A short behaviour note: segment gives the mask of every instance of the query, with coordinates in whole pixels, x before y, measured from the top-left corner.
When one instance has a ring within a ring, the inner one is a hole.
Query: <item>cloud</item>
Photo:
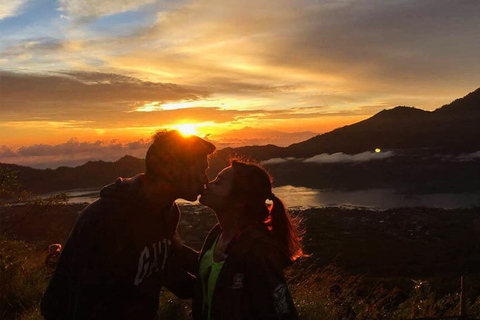
[[[50,54],[56,52],[64,47],[64,41],[51,37],[41,37],[37,38],[25,39],[20,39],[16,41],[9,42],[8,45],[3,44],[5,47],[0,54],[0,57],[5,58],[15,58],[23,54],[38,55],[46,54]]]
[[[262,165],[273,165],[288,162],[292,161],[297,160],[296,158],[292,157],[288,157],[286,158],[274,158],[264,161],[261,162]]]
[[[0,20],[10,17],[12,17],[16,16],[21,13],[20,12],[21,7],[29,0],[0,0]]]
[[[441,0],[372,1],[368,3],[353,1],[333,1],[285,0],[260,2],[249,0],[237,4],[218,0],[200,0],[194,1],[165,2],[152,7],[152,15],[158,15],[155,21],[126,36],[112,34],[108,36],[86,26],[74,27],[62,41],[31,39],[40,43],[24,51],[24,42],[9,57],[26,58],[32,68],[44,66],[43,70],[74,68],[87,68],[133,75],[158,83],[174,83],[181,86],[190,86],[208,92],[210,96],[221,95],[252,101],[261,97],[268,107],[294,107],[329,105],[344,111],[363,105],[377,105],[388,102],[394,105],[417,105],[421,103],[431,108],[439,106],[462,93],[468,92],[479,79],[480,70],[475,53],[480,49],[477,37],[478,17],[474,14],[480,7],[478,2],[463,2],[459,4]],[[62,8],[79,16],[93,16],[138,9],[150,1],[119,0],[115,1],[65,0],[61,3]],[[115,30],[132,23],[119,19],[101,25]],[[26,61],[10,62],[6,65],[26,66]],[[42,48],[42,40],[49,44]],[[51,45],[50,54],[45,54]]]
[[[65,143],[55,145],[39,144],[28,146],[20,147],[16,153],[17,156],[73,156],[77,154],[88,153],[93,154],[99,152],[104,153],[113,151],[118,152],[133,151],[131,150],[146,149],[149,145],[150,141],[141,139],[137,141],[124,143],[114,140],[108,141],[80,142],[77,138],[73,138]]]
[[[305,159],[303,162],[310,163],[317,163],[321,164],[326,163],[355,162],[362,162],[374,160],[379,160],[387,158],[394,156],[394,152],[390,151],[376,153],[376,152],[367,151],[362,153],[352,155],[344,154],[345,153],[323,154],[317,155],[313,157]]]
[[[163,127],[182,122],[213,122],[218,124],[244,121],[257,122],[261,119],[270,120],[310,119],[343,115],[348,113],[339,112],[330,107],[286,108],[281,107],[264,109],[259,107],[268,103],[260,98],[251,100],[215,98],[210,91],[204,88],[148,81],[130,76],[114,73],[64,71],[51,74],[40,74],[0,71],[0,77],[2,84],[2,107],[0,111],[0,127],[30,128],[35,127],[48,129],[63,128],[82,128],[96,130],[105,130],[122,127]],[[151,112],[133,112],[137,110]]]
[[[202,99],[208,97],[209,93],[195,88],[168,83],[162,83],[147,81],[132,77],[111,73],[89,72],[65,72],[58,74],[34,74],[0,71],[0,80],[2,84],[2,105],[8,107],[0,110],[0,114],[14,112],[28,117],[29,113],[39,115],[60,114],[67,114],[76,115],[80,113],[99,112],[129,111],[132,104],[144,101],[162,101],[193,100]]]
[[[407,92],[411,95],[436,87],[438,91],[452,82],[451,75],[464,77],[458,68],[462,69],[472,77],[475,71],[468,70],[474,63],[475,57],[468,48],[469,43],[480,49],[474,30],[479,27],[479,18],[474,12],[480,8],[480,2],[471,2],[453,3],[449,1],[418,1],[412,0],[387,2],[380,0],[368,1],[370,2],[352,1],[333,6],[324,5],[329,1],[320,1],[306,10],[300,10],[295,19],[298,23],[291,31],[291,36],[281,38],[275,45],[283,47],[280,54],[271,56],[271,63],[279,63],[283,65],[296,64],[302,68],[308,68],[313,71],[331,73],[344,76],[358,90],[368,90],[372,92],[381,92],[387,88],[391,92]],[[426,80],[435,81],[429,89],[425,85]],[[393,82],[404,87],[392,88]],[[421,88],[415,88],[420,82]]]
[[[219,0],[173,1],[119,0],[115,1],[61,0],[60,6],[69,16],[87,19],[90,23],[76,23],[71,19],[41,16],[38,21],[26,15],[23,28],[0,44],[0,67],[31,72],[1,72],[2,104],[0,111],[0,121],[17,122],[37,121],[63,122],[75,120],[85,129],[157,127],[180,121],[204,121],[226,124],[265,126],[291,131],[306,130],[324,132],[371,115],[378,111],[398,105],[412,105],[433,109],[472,90],[480,80],[480,66],[476,52],[480,51],[477,32],[480,21],[477,16],[480,1],[412,0],[393,1],[375,0],[369,1],[293,0],[263,1],[246,0],[238,3]],[[151,107],[178,103],[199,102],[184,111],[127,113],[150,103],[156,103]],[[30,26],[37,22],[43,27],[32,31]],[[68,131],[63,137],[77,136],[76,132]],[[128,14],[95,19],[128,11]]]
[[[4,145],[0,147],[0,156],[1,158],[6,157],[15,157],[16,155],[13,149],[10,148]]]
[[[466,154],[461,154],[455,157],[454,159],[455,161],[464,162],[474,161],[480,159],[480,151],[477,151],[477,152]],[[448,160],[449,160],[453,159],[450,157],[445,158]]]
[[[21,147],[16,151],[6,146],[0,147],[0,162],[32,166],[39,168],[80,165],[88,161],[96,160],[113,161],[117,160],[125,155],[131,155],[143,159],[150,144],[150,140],[141,139],[136,141],[122,142],[115,140],[101,140],[93,142],[80,142],[77,138],[73,138],[64,143],[48,145],[49,144],[38,144]]]
[[[156,27],[149,30],[147,37],[161,38],[161,52],[155,55],[165,58],[159,61],[175,61],[176,66],[181,63],[178,58],[183,57],[190,68],[201,68],[198,64],[213,67],[213,75],[217,76],[216,71],[222,69],[234,78],[240,77],[254,83],[281,83],[290,86],[306,86],[317,91],[321,90],[345,95],[365,93],[389,97],[397,95],[416,98],[420,95],[438,93],[445,97],[445,88],[452,92],[452,78],[478,80],[479,67],[475,67],[477,58],[470,46],[480,49],[476,31],[479,23],[477,12],[480,7],[480,3],[474,1],[458,3],[442,0],[371,1],[367,3],[362,1],[276,1],[270,2],[246,1],[236,4],[219,0],[215,1],[200,0],[177,7],[173,10],[160,12]],[[202,81],[212,74],[198,72]],[[406,104],[398,99],[396,104]]]
[[[156,0],[104,0],[100,1],[94,0],[59,0],[60,9],[66,11],[69,16],[76,18],[94,18],[111,15],[128,11],[136,10],[148,4],[156,2]]]
[[[11,121],[0,123],[0,127],[12,128],[29,129],[78,129],[83,128],[92,123],[92,121],[78,121],[74,120],[64,121],[49,121],[27,120],[21,121]]]
[[[305,159],[293,158],[273,158],[261,163],[266,164],[278,164],[287,162],[292,161],[301,161],[307,163],[327,164],[330,163],[346,163],[363,162],[375,160],[379,160],[389,158],[395,155],[393,151],[379,152],[380,153],[368,151],[362,153],[351,155],[346,154],[342,153],[327,154],[327,153],[317,155],[313,157]]]

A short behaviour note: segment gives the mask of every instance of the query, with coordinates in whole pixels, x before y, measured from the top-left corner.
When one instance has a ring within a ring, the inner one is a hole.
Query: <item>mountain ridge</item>
[[[442,178],[442,170],[448,170],[437,157],[442,154],[450,156],[480,151],[480,111],[480,88],[465,96],[433,111],[427,111],[412,107],[400,106],[390,109],[383,110],[369,118],[351,125],[345,126],[286,147],[280,147],[275,145],[249,146],[234,148],[225,148],[217,151],[211,158],[211,165],[208,173],[211,178],[228,164],[231,157],[259,161],[275,158],[293,158],[302,159],[325,153],[330,154],[337,153],[356,154],[377,149],[386,150],[419,150],[422,152],[409,152],[408,161],[409,165],[404,168],[405,174],[413,170],[428,170],[436,166],[429,178]],[[42,170],[11,164],[0,164],[0,168],[5,167],[18,172],[19,181],[30,191],[40,193],[70,189],[99,187],[112,182],[119,176],[128,177],[144,171],[145,165],[144,160],[127,155],[114,162],[90,161],[75,168],[63,167]],[[299,174],[294,170],[305,170],[306,164],[292,166],[282,166],[284,172],[276,171],[287,184]],[[469,186],[474,184],[469,179],[478,175],[472,171],[476,166],[460,165],[451,174],[464,176]],[[395,170],[395,161],[406,161],[387,159],[382,170],[386,174],[390,170]],[[323,173],[319,172],[305,178],[314,182]],[[366,166],[365,176],[375,173],[375,167]],[[423,159],[431,157],[430,166]],[[392,179],[399,183],[400,176],[396,176]],[[340,166],[334,166],[334,170],[341,170]],[[348,185],[348,177],[342,177],[345,181]],[[422,163],[420,168],[415,162]],[[314,172],[319,165],[315,164]]]

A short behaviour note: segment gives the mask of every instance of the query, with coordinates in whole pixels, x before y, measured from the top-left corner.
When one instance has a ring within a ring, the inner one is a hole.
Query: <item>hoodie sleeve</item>
[[[194,256],[196,261],[199,253],[188,247],[184,246],[180,251],[176,252],[174,256],[170,257],[167,261],[164,273],[164,280],[162,284],[178,297],[182,299],[192,298],[194,294],[195,288],[196,278],[195,274],[191,272],[192,265],[190,259]]]
[[[74,259],[73,260],[74,254],[73,249],[75,246],[75,229],[74,229],[65,244],[54,272],[51,278],[48,286],[41,300],[41,313],[46,320],[63,319],[68,317],[69,304],[73,295],[72,285],[79,281],[73,277],[74,272],[71,271],[75,268]]]
[[[196,280],[195,274],[196,275],[198,268],[198,252],[191,248],[185,245],[183,245],[181,249],[174,252],[174,254],[167,261],[163,285],[164,285],[177,296],[184,299],[193,297],[194,292],[194,288]],[[177,230],[180,217],[180,211],[177,204],[174,204],[171,208],[166,216],[166,223],[170,231],[170,237]]]
[[[82,293],[81,287],[84,282],[83,275],[86,266],[92,258],[90,253],[87,254],[88,248],[94,247],[93,238],[94,234],[92,229],[91,222],[88,216],[87,211],[92,209],[90,208],[81,213],[72,230],[61,254],[58,264],[41,301],[41,312],[46,320],[55,319],[71,318],[73,314],[73,310],[77,308],[80,301]]]
[[[86,209],[79,217],[67,241],[60,257],[59,262],[41,302],[41,311],[46,320],[55,319],[72,319],[76,318],[87,319],[94,319],[101,318],[101,313],[110,302],[106,297],[116,297],[114,276],[112,272],[114,266],[110,267],[111,262],[105,253],[111,248],[115,248],[116,239],[112,237],[113,233],[108,228],[104,220],[96,214],[103,209],[96,204]]]

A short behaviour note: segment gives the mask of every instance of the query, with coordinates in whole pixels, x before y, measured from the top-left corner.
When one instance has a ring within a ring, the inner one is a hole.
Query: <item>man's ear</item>
[[[162,175],[166,181],[171,182],[176,182],[179,172],[178,174],[178,169],[173,165],[167,167],[166,166],[162,168]]]

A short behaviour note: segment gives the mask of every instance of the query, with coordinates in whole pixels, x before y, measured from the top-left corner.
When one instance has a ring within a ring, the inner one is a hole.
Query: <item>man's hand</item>
[[[167,227],[168,233],[169,236],[174,237],[174,234],[177,230],[181,214],[177,204],[173,202],[173,204],[169,211],[164,216]]]
[[[174,248],[176,251],[180,251],[182,248],[184,244],[178,232],[178,230],[175,231],[172,241],[172,244]]]

